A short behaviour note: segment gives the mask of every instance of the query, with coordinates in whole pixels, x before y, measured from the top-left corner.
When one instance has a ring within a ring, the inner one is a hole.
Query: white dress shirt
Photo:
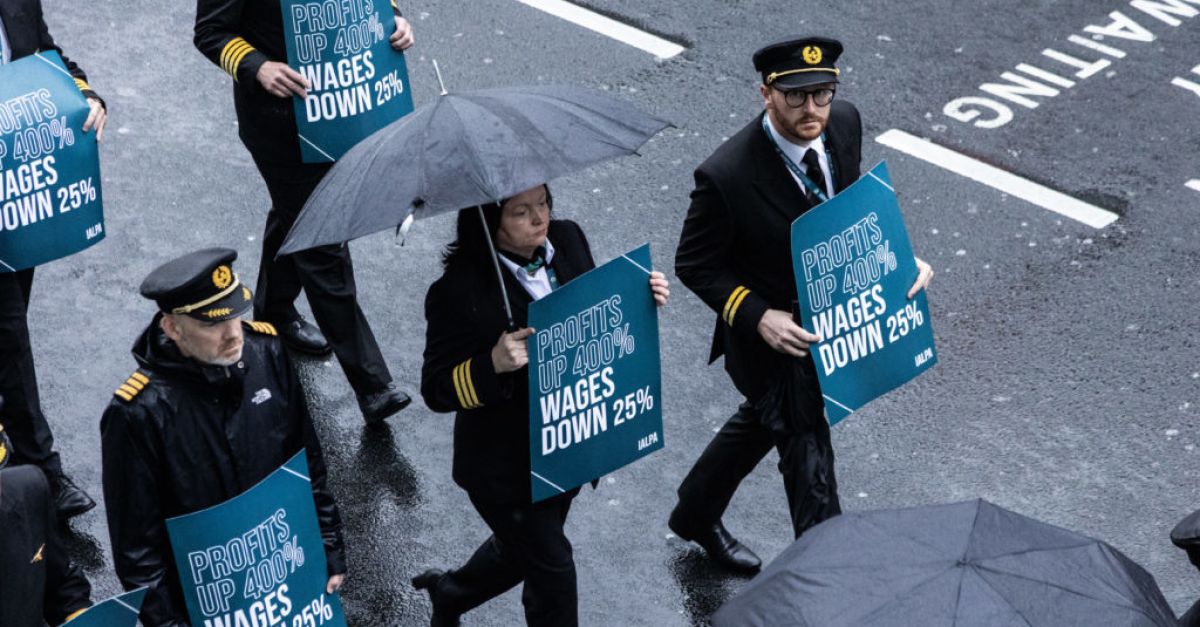
[[[554,254],[554,247],[548,238],[544,244],[546,249],[545,258],[545,264],[531,275],[523,266],[519,266],[514,262],[503,255],[497,255],[501,263],[510,270],[525,289],[536,301],[551,293],[552,289],[546,268],[552,261]]]
[[[834,196],[833,180],[822,136],[808,142],[798,144],[791,141],[778,132],[773,123],[768,120],[767,126],[776,143],[787,156],[802,170],[806,167],[803,161],[804,155],[810,148],[816,152],[825,181],[826,193],[830,199]],[[788,170],[792,177],[807,195],[808,189],[789,167]]]
[[[11,61],[12,53],[2,16],[0,18],[0,64],[6,64]]]

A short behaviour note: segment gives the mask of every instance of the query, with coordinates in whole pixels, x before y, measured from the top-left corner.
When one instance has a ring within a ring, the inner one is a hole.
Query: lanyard
[[[801,181],[807,190],[821,202],[828,201],[828,194],[808,177],[806,173],[782,150],[768,126],[768,116],[764,115],[762,119],[763,130],[781,158],[790,171]],[[831,155],[828,148],[828,143],[823,132],[822,138],[825,149],[825,154],[830,171],[831,179],[830,183],[836,187],[836,173]]]

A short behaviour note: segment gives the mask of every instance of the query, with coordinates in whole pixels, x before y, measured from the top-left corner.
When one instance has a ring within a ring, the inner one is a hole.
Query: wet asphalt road
[[[1171,83],[1200,63],[1200,16],[1156,20],[1118,0],[1053,0],[1015,9],[1010,2],[845,2],[589,0],[591,6],[686,45],[689,51],[667,62],[510,0],[412,0],[403,4],[418,37],[408,63],[418,105],[437,96],[430,60],[438,59],[450,89],[565,81],[610,90],[676,124],[632,157],[554,183],[558,212],[583,224],[601,261],[649,239],[657,266],[669,272],[695,165],[761,109],[749,54],[765,42],[808,31],[844,40],[842,96],[858,104],[866,122],[864,166],[888,159],[916,250],[938,271],[930,297],[941,363],[921,379],[874,403],[834,430],[843,503],[849,511],[984,497],[1019,512],[1105,539],[1148,568],[1180,613],[1200,594],[1200,577],[1167,539],[1172,525],[1200,505],[1196,481],[1200,373],[1194,329],[1200,280],[1200,194],[1184,185],[1200,175],[1200,97]],[[114,388],[135,368],[127,348],[154,311],[135,291],[146,271],[181,251],[216,245],[238,248],[242,275],[253,274],[268,198],[249,157],[237,139],[228,78],[191,47],[192,6],[113,0],[84,3],[44,0],[52,32],[110,103],[110,126],[102,151],[108,239],[88,252],[39,268],[30,317],[44,403],[68,471],[96,497],[101,496],[97,421]],[[582,492],[567,523],[578,566],[581,622],[588,625],[699,625],[745,582],[711,568],[698,551],[670,536],[665,524],[679,479],[738,401],[720,366],[705,366],[713,314],[676,282],[673,299],[661,316],[666,449]],[[457,566],[486,536],[486,529],[450,478],[451,417],[431,413],[419,401],[379,430],[364,430],[353,395],[335,363],[301,359],[347,529],[352,570],[344,598],[354,625],[417,625],[428,618],[428,604],[406,581],[426,566]],[[386,233],[353,244],[361,300],[399,385],[416,394],[424,329],[421,304],[452,224],[449,219],[418,223],[403,247]],[[1032,109],[1014,105],[1012,122],[983,130],[945,115],[942,107],[1027,62],[1070,74],[1040,54],[1050,47],[1093,61],[1104,56],[1066,41],[1119,10],[1138,18],[1154,41],[1101,39],[1126,55]],[[871,138],[892,127],[925,137],[1121,214],[1115,225],[1096,230],[879,145]],[[768,560],[789,544],[790,527],[773,454],[742,486],[725,520],[732,531]],[[73,522],[72,554],[87,568],[99,599],[116,592],[102,507]],[[511,592],[467,616],[471,625],[521,624],[520,593]]]

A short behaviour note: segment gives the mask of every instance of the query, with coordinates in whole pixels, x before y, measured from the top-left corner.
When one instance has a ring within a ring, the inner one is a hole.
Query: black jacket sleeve
[[[348,572],[344,541],[342,520],[335,500],[327,485],[327,469],[323,459],[323,452],[304,398],[303,389],[290,360],[284,356],[288,381],[289,407],[295,408],[297,418],[302,435],[308,464],[315,508],[326,554],[327,571],[330,576]]]
[[[262,64],[269,60],[267,56],[248,43],[237,31],[246,0],[198,0],[194,33],[194,44],[199,51],[239,82],[253,83]]]
[[[430,287],[425,303],[427,332],[422,371],[421,392],[426,404],[431,410],[441,413],[474,409],[506,400],[512,397],[513,385],[510,375],[495,373],[491,357],[491,350],[500,336],[499,331],[491,338],[477,317],[477,306],[473,297],[477,290],[461,285],[462,272],[452,276],[450,272]]]
[[[49,522],[46,537],[46,582],[44,594],[44,617],[48,625],[59,625],[65,622],[75,614],[91,606],[91,587],[79,566],[71,562],[62,541],[56,517],[53,499],[46,498],[45,520]]]
[[[145,410],[134,404],[125,404],[115,401],[110,404],[101,421],[103,488],[115,569],[124,589],[129,590],[144,586],[148,588],[140,616],[142,623],[148,627],[187,625],[186,611],[173,600],[167,579],[171,555],[163,514],[159,507],[159,485],[155,450],[141,427],[146,417],[141,415]]]
[[[53,50],[59,54],[78,87],[85,97],[94,98],[104,105],[104,101],[99,96],[90,86],[87,81],[87,76],[83,69],[67,57],[56,43],[50,33],[42,12],[41,2],[33,3],[37,10],[38,50],[43,51]]]
[[[767,301],[747,288],[734,271],[733,257],[734,227],[729,205],[713,177],[701,168],[695,172],[695,186],[676,253],[675,271],[681,282],[695,293],[742,337],[758,339],[757,325],[769,306]]]

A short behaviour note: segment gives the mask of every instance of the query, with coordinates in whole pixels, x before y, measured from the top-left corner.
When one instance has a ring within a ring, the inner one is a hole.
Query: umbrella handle
[[[477,205],[480,221],[490,253],[490,255],[497,277],[507,321],[507,332],[513,332],[517,330],[516,326],[513,319],[512,311],[503,275],[500,266],[497,253],[488,228],[482,205]]]

